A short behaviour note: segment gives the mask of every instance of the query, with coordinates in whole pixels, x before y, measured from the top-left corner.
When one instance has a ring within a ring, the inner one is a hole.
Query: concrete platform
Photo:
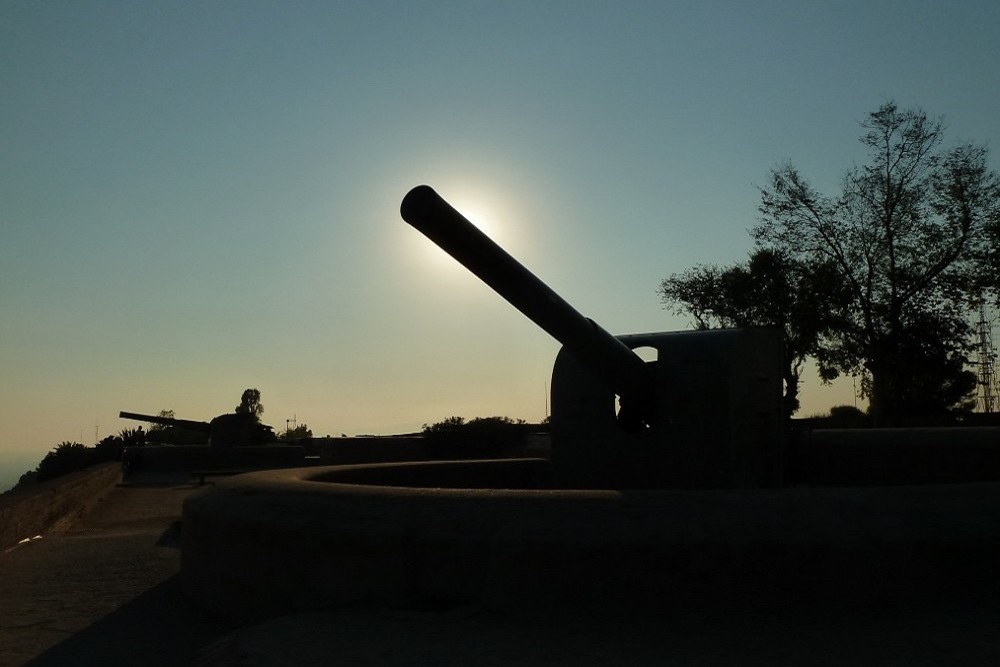
[[[237,629],[203,611],[182,595],[178,580],[181,502],[200,490],[192,484],[163,484],[117,488],[95,510],[62,533],[49,535],[0,555],[0,665],[190,665],[528,665],[995,665],[1000,655],[1000,606],[989,600],[941,603],[932,599],[903,606],[819,606],[805,597],[779,606],[766,598],[748,599],[721,606],[636,611],[580,610],[570,605],[544,613],[491,611],[479,606],[430,608],[359,605],[275,618]]]

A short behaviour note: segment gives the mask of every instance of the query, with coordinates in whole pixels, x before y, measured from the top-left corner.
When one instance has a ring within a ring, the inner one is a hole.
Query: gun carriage
[[[261,423],[248,414],[232,413],[220,415],[208,422],[174,418],[121,411],[118,417],[205,433],[210,445],[217,447],[252,446],[267,444],[276,440],[272,427]]]

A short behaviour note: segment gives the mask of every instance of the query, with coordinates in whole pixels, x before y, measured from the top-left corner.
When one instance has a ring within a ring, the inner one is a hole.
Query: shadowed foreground
[[[0,555],[0,665],[115,664],[172,665],[187,664],[194,652],[226,629],[186,603],[181,595],[177,575],[179,564],[179,524],[182,500],[197,488],[186,484],[142,487],[117,487],[95,509],[65,532],[49,534]]]
[[[549,614],[491,612],[477,607],[446,609],[390,609],[362,606],[271,619],[252,627],[234,630],[190,604],[181,594],[179,583],[178,521],[183,499],[197,489],[188,485],[118,487],[97,509],[64,534],[49,535],[0,556],[0,665],[62,665],[71,664],[144,665],[431,665],[506,664],[753,665],[880,665],[995,664],[1000,653],[1000,607],[989,602],[931,603],[889,608],[854,605],[837,608],[813,604],[807,599],[779,604],[765,599],[742,599],[696,609],[672,609],[666,600],[662,614],[610,616],[568,608]]]

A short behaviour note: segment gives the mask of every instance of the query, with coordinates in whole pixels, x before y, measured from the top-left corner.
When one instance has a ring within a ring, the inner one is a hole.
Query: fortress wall
[[[0,549],[10,548],[22,539],[38,535],[67,529],[74,521],[88,512],[115,487],[121,478],[120,463],[108,462],[40,483],[32,490],[0,497]]]

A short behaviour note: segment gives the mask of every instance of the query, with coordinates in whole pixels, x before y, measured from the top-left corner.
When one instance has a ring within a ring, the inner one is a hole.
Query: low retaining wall
[[[121,478],[120,464],[115,461],[91,467],[40,483],[33,490],[0,496],[0,549],[5,549],[25,538],[66,529],[77,519],[89,511],[114,488]]]
[[[877,486],[943,484],[975,482],[1000,482],[1000,427],[944,427],[937,428],[857,429],[819,429],[800,433],[787,458],[790,469],[787,477],[796,483],[817,486]]]
[[[998,594],[994,560],[1000,546],[1000,483],[857,488],[633,491],[544,489],[544,460],[398,464],[298,469],[252,473],[220,482],[216,489],[188,498],[184,506],[182,578],[186,592],[201,605],[239,623],[305,610],[365,602],[393,606],[477,602],[499,609],[572,605],[616,612],[678,606],[733,604],[781,599],[885,604],[966,595],[989,596]]]

